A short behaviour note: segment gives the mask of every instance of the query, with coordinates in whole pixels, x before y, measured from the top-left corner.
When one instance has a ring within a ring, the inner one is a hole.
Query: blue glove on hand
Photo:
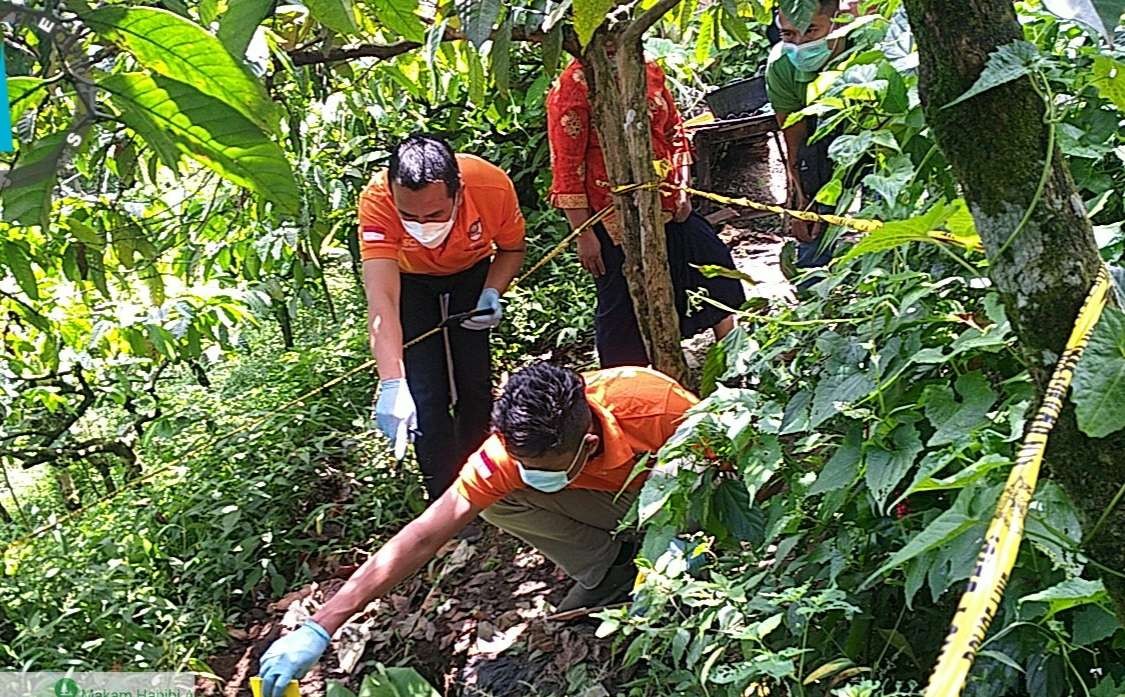
[[[375,406],[375,420],[379,428],[392,443],[395,458],[399,460],[404,458],[407,445],[413,438],[413,433],[417,428],[417,410],[406,380],[402,378],[382,380],[379,398]]]
[[[461,326],[466,329],[475,330],[493,329],[499,325],[503,314],[499,292],[493,288],[484,288],[477,303],[476,310],[489,310],[491,314],[477,316],[463,321]]]
[[[326,630],[313,620],[308,620],[304,625],[274,642],[261,657],[259,674],[262,680],[262,697],[282,697],[289,681],[303,677],[317,661],[329,645],[331,637]]]

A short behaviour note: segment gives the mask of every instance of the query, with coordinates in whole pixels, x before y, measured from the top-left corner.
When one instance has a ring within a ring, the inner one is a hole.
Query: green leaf
[[[1107,639],[1123,627],[1114,614],[1097,605],[1088,605],[1076,611],[1074,615],[1073,626],[1073,641],[1080,646],[1088,646]]]
[[[386,668],[379,666],[376,673],[367,675],[360,688],[358,697],[442,697],[424,678],[411,668],[399,667]]]
[[[1112,102],[1118,110],[1125,111],[1125,63],[1100,53],[1094,57],[1091,82],[1102,96]]]
[[[334,682],[328,682],[325,693],[325,697],[356,697],[356,695],[345,687],[342,683]]]
[[[173,13],[157,8],[112,6],[90,12],[85,19],[99,35],[129,51],[143,67],[161,76],[185,84],[229,106],[270,134],[277,135],[280,115],[277,105],[270,100],[262,84],[250,74],[242,62],[231,55],[220,40],[196,24]]]
[[[694,48],[694,60],[701,65],[707,64],[714,48],[716,37],[716,16],[720,9],[716,6],[709,9],[703,13],[699,20],[699,29]]]
[[[923,392],[920,401],[928,418],[936,431],[926,444],[931,447],[965,441],[972,433],[988,424],[987,414],[997,398],[986,377],[979,371],[958,376],[955,386],[961,401],[955,399],[952,389],[946,384],[928,385]]]
[[[818,8],[819,4],[818,0],[780,0],[777,7],[795,27],[802,33],[807,29]]]
[[[894,489],[909,472],[917,456],[923,449],[922,442],[913,424],[901,424],[891,433],[892,446],[890,450],[877,445],[870,445],[865,454],[866,471],[865,480],[879,508],[884,511],[886,503]]]
[[[964,93],[943,107],[948,108],[1001,85],[1025,76],[1044,65],[1046,61],[1035,46],[1027,41],[1017,40],[1000,47],[990,55],[987,64],[975,83]]]
[[[177,148],[232,182],[245,187],[274,202],[287,213],[298,209],[298,192],[291,168],[282,150],[253,124],[232,108],[182,83],[141,73],[123,73],[105,77],[99,85],[110,92],[114,103],[121,111],[122,119],[132,128],[142,133],[156,131],[164,134]]]
[[[863,183],[880,195],[889,206],[893,206],[902,190],[914,179],[915,171],[913,163],[909,155],[903,154],[896,154],[888,159],[884,169],[877,173],[870,174],[863,178]]]
[[[908,490],[907,495],[919,492],[957,489],[961,489],[977,482],[994,470],[1010,465],[1012,460],[1004,456],[996,453],[990,453],[982,457],[975,462],[963,468],[950,477],[942,478],[927,477],[916,483]]]
[[[49,226],[49,216],[51,209],[51,198],[57,179],[59,161],[65,149],[68,131],[59,131],[20,148],[19,166],[7,172],[0,172],[0,202],[3,206],[3,219],[21,225],[30,226],[37,225],[46,230]]]
[[[10,122],[15,123],[28,111],[37,108],[47,95],[48,89],[42,87],[46,81],[41,78],[22,76],[7,78],[10,109]]]
[[[479,53],[471,48],[465,48],[465,56],[468,67],[468,72],[469,82],[468,87],[469,99],[472,104],[479,106],[483,105],[486,98],[486,85],[484,69]]]
[[[939,202],[921,215],[904,220],[887,222],[884,226],[866,235],[842,257],[842,263],[863,255],[883,251],[907,244],[920,241],[934,243],[940,240],[953,241],[964,247],[974,247],[979,245],[979,238],[976,234],[963,203],[959,200],[952,203]],[[950,231],[946,236],[935,231],[944,226]]]
[[[229,4],[228,10],[219,18],[218,38],[232,55],[239,57],[243,56],[258,27],[262,22],[273,10],[274,0],[235,0]]]
[[[5,264],[12,273],[20,287],[31,299],[38,300],[40,296],[37,281],[28,252],[25,248],[26,243],[22,241],[4,240],[2,247]]]
[[[616,6],[618,0],[575,0],[573,4],[574,19],[573,24],[580,44],[584,47],[588,44],[594,33],[605,20],[608,12]]]
[[[462,30],[468,40],[479,50],[491,36],[494,26],[500,15],[501,7],[500,0],[458,0],[455,4],[457,13],[461,20]]]
[[[975,526],[979,522],[977,518],[968,514],[968,509],[973,497],[973,489],[963,489],[953,507],[941,514],[915,536],[902,548],[896,552],[881,566],[864,581],[860,590],[868,589],[877,578],[918,556],[930,550],[940,548]]]
[[[304,0],[305,4],[313,18],[322,25],[341,35],[351,35],[357,33],[358,29],[355,20],[355,11],[352,0]]]
[[[1044,0],[1043,5],[1050,12],[1061,18],[1081,23],[1088,26],[1112,42],[1113,34],[1125,9],[1125,0]]]
[[[511,26],[511,22],[509,17],[497,31],[489,51],[490,67],[498,92],[505,97],[509,94],[510,74]]]
[[[1078,422],[1082,431],[1094,438],[1104,437],[1125,427],[1125,312],[1112,307],[1107,307],[1094,329],[1088,345],[1076,369],[1071,398],[1075,405]]]
[[[862,456],[862,430],[860,424],[853,423],[842,443],[820,472],[816,480],[809,488],[809,494],[814,495],[837,490],[847,486],[853,481],[858,473]]]
[[[875,382],[869,374],[853,366],[837,366],[832,373],[821,379],[816,386],[810,414],[810,427],[815,428],[831,417],[839,413],[840,409],[869,394],[876,386]]]
[[[418,0],[379,0],[369,4],[373,9],[374,14],[379,23],[407,40],[421,43],[425,39],[426,29],[418,13],[419,5]]]
[[[550,32],[545,35],[542,45],[542,51],[544,70],[547,75],[553,75],[558,69],[563,47],[563,32],[561,26],[555,26]]]
[[[1048,604],[1047,618],[1053,616],[1059,612],[1078,606],[1099,603],[1108,601],[1108,594],[1101,580],[1094,581],[1078,578],[1071,578],[1043,591],[1021,597],[1018,602],[1022,604],[1028,602],[1043,602]]]

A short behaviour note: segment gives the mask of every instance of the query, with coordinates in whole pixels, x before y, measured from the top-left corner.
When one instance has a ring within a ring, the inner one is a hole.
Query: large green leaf
[[[38,225],[46,229],[49,222],[50,202],[56,181],[59,161],[66,146],[66,141],[69,131],[59,131],[20,148],[19,167],[0,174],[0,201],[3,207],[3,220],[23,225]]]
[[[799,31],[803,32],[807,29],[819,6],[819,0],[781,0],[778,4],[778,8],[786,17]]]
[[[43,100],[47,93],[47,89],[41,87],[46,81],[41,78],[20,76],[7,78],[10,109],[10,118],[13,123],[19,120],[26,111],[36,108]]]
[[[1000,47],[990,55],[987,64],[976,82],[964,93],[943,107],[948,108],[996,87],[1027,75],[1044,64],[1045,60],[1034,45],[1026,41],[1017,40]]]
[[[1079,426],[1087,435],[1097,438],[1104,437],[1125,427],[1125,313],[1115,308],[1106,308],[1094,329],[1088,346],[1076,369],[1071,398],[1075,404]]]
[[[500,0],[459,0],[456,4],[457,12],[461,20],[462,31],[471,43],[479,50],[491,36],[493,28],[500,15],[501,7]]]
[[[963,200],[959,199],[950,203],[940,201],[924,213],[909,219],[889,222],[872,232],[868,233],[843,256],[842,261],[847,261],[862,255],[883,251],[914,242],[951,242],[967,248],[979,248],[980,241]],[[947,233],[938,229],[945,226]]]
[[[1021,597],[1018,603],[1035,602],[1043,602],[1048,604],[1047,618],[1065,610],[1077,606],[1105,602],[1109,599],[1102,580],[1093,581],[1077,578],[1071,578],[1057,584],[1043,591]]]
[[[507,96],[509,92],[510,78],[511,25],[511,24],[510,18],[505,21],[497,32],[489,52],[491,72],[498,92],[502,95]]]
[[[39,300],[39,293],[38,284],[25,243],[11,240],[4,240],[1,249],[3,253],[5,264],[17,281],[21,289],[33,300]]]
[[[311,14],[319,23],[337,33],[345,35],[355,34],[358,30],[355,20],[355,9],[351,0],[305,0],[305,4]]]
[[[1098,54],[1094,59],[1091,82],[1103,97],[1110,100],[1119,110],[1125,111],[1125,62],[1120,61],[1103,54]]]
[[[253,123],[225,104],[182,83],[141,73],[124,73],[105,77],[99,85],[111,93],[114,104],[121,110],[122,119],[138,133],[161,132],[176,148],[210,168],[228,180],[245,187],[274,202],[286,212],[296,212],[299,194],[291,168],[282,150]]]
[[[996,393],[992,390],[986,377],[980,371],[961,375],[956,382],[956,390],[962,401],[957,401],[951,388],[944,384],[929,385],[924,390],[920,401],[928,419],[936,430],[926,445],[931,447],[953,443],[963,440],[988,423],[986,416],[996,399]]]
[[[239,57],[243,56],[257,28],[273,9],[274,0],[238,0],[231,4],[227,10],[219,19],[218,38],[232,55]]]
[[[384,26],[405,39],[410,41],[423,42],[425,35],[426,29],[418,14],[419,5],[418,0],[376,0],[369,3],[377,20]]]
[[[588,44],[594,33],[606,19],[607,13],[617,5],[617,0],[575,0],[573,4],[574,18],[573,22],[575,31],[582,46]]]
[[[358,697],[442,697],[421,675],[411,668],[399,667],[386,668],[379,666],[375,673],[367,675],[360,688]]]
[[[890,444],[886,447],[871,445],[865,454],[866,471],[865,480],[872,495],[881,510],[885,508],[887,501],[895,488],[910,471],[917,456],[923,449],[922,443],[914,426],[910,424],[899,425],[892,433]]]
[[[813,495],[837,490],[848,486],[855,478],[858,472],[862,455],[862,429],[858,423],[854,423],[848,432],[840,446],[819,473],[816,480],[809,489],[809,494]]]
[[[196,24],[173,13],[156,8],[111,6],[97,10],[85,16],[87,23],[104,38],[129,51],[143,67],[157,74],[185,84],[233,108],[268,133],[277,135],[280,116],[277,105],[270,100],[262,84],[252,76],[242,62],[231,55],[220,40]]]

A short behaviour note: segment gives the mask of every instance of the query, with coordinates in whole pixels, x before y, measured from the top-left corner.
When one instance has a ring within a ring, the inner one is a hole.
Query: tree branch
[[[642,13],[642,15],[628,25],[622,34],[623,44],[638,40],[667,13],[681,1],[679,0],[658,0],[658,2]]]
[[[380,60],[388,60],[421,47],[422,43],[411,41],[401,41],[388,44],[368,44],[324,50],[306,49],[295,49],[288,52],[288,56],[295,66],[337,63],[355,60],[362,58],[376,58]],[[520,27],[513,27],[511,40],[528,43],[543,43],[548,35],[539,31],[529,31]],[[572,55],[580,55],[581,48],[573,31],[568,26],[564,31],[563,48]],[[446,28],[442,41],[466,40],[466,36],[462,32]]]

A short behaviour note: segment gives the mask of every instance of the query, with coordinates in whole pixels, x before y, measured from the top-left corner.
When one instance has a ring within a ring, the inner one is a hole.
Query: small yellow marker
[[[250,679],[250,685],[253,697],[263,697],[262,690],[262,682],[261,678],[255,676]],[[301,697],[298,682],[294,680],[289,682],[282,697]]]

